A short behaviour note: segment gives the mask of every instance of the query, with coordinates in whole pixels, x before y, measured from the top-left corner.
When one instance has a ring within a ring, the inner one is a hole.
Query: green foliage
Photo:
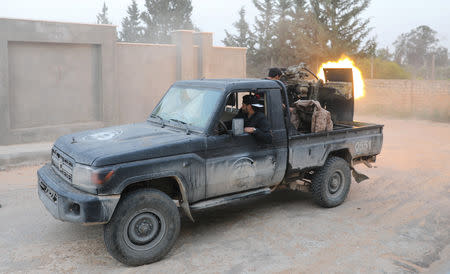
[[[318,69],[320,64],[324,61],[329,60],[328,46],[329,42],[329,33],[325,26],[318,21],[316,19],[314,15],[306,4],[302,4],[299,7],[295,5],[294,10],[293,23],[292,25],[294,29],[292,31],[294,34],[293,45],[295,49],[295,57],[297,61],[296,63],[303,62],[309,64],[310,67]],[[304,5],[305,8],[301,7]]]
[[[435,55],[435,65],[438,67],[444,67],[450,64],[448,57],[448,49],[444,47],[439,47],[437,48],[431,52],[431,55]]]
[[[415,79],[432,79],[433,64],[435,68],[434,79],[449,79],[445,69],[449,66],[448,49],[438,45],[437,32],[426,25],[423,25],[409,31],[411,32],[401,34],[394,43],[395,48],[394,59],[397,63],[404,65],[413,74]]]
[[[143,40],[146,42],[155,43],[168,43],[171,41],[171,37],[170,33],[175,30],[186,29],[193,29],[193,25],[191,20],[192,8],[191,0],[145,0],[145,4],[146,10],[141,13],[141,18],[145,25],[144,32],[144,36]]]
[[[128,7],[127,12],[128,16],[122,20],[122,30],[120,33],[120,40],[128,42],[143,42],[143,28],[141,25],[140,17],[140,13],[137,4],[135,0],[132,0],[132,4]]]
[[[381,48],[376,50],[375,56],[383,60],[391,61],[393,58],[393,54],[390,52],[388,47],[384,48]]]
[[[104,3],[102,9],[102,10],[97,16],[97,24],[113,24],[111,23],[113,22],[109,21],[107,13],[108,9],[105,2]]]
[[[245,19],[245,8],[241,7],[239,14],[239,20],[233,24],[233,25],[237,32],[237,34],[232,34],[225,30],[226,37],[222,41],[225,46],[238,47],[247,47],[247,53],[246,57],[247,67],[249,71],[248,73],[252,75],[256,72],[250,69],[256,67],[255,60],[255,46],[256,40],[254,34],[250,29],[249,25]]]
[[[238,47],[247,47],[251,51],[254,47],[254,35],[251,31],[249,26],[245,19],[245,8],[241,7],[239,14],[239,20],[233,24],[237,31],[236,35],[231,34],[225,30],[226,37],[222,41],[225,46]]]
[[[292,37],[291,43],[293,50],[294,59],[298,62],[298,60],[302,60],[304,62],[309,62],[312,56],[316,55],[315,51],[321,49],[317,45],[310,47],[309,41],[311,41],[312,33],[316,31],[311,28],[311,22],[312,17],[308,19],[308,6],[305,0],[293,0],[292,7],[290,11],[290,15],[291,19],[289,32],[290,31]]]
[[[338,58],[343,54],[349,55],[360,54],[373,54],[374,48],[374,40],[370,39],[364,45],[363,42],[368,36],[370,32],[369,23],[369,19],[362,19],[361,14],[368,6],[371,0],[310,0],[311,12],[315,19],[320,24],[327,34],[326,50],[325,55],[328,58]]]
[[[450,66],[445,66],[447,67],[438,67],[436,70],[436,79],[446,80],[450,80]]]
[[[317,65],[327,60],[339,57],[343,54],[363,56],[374,56],[376,51],[376,44],[374,39],[367,39],[370,30],[368,26],[369,20],[360,18],[362,13],[367,7],[370,0],[310,0],[308,4],[306,0],[253,0],[254,5],[258,11],[258,15],[255,19],[254,30],[250,31],[241,11],[241,19],[233,25],[237,30],[238,35],[233,35],[226,31],[227,37],[224,41],[225,45],[245,45],[250,49],[247,58],[248,70],[247,74],[251,76],[264,76],[270,66],[284,67],[302,62]],[[238,38],[247,37],[248,41],[240,40],[238,43]]]
[[[373,78],[378,79],[410,79],[410,73],[398,64],[395,62],[380,58],[355,58],[355,64],[361,71],[363,78],[367,79],[371,78],[372,61],[373,63]]]
[[[255,35],[255,43],[257,49],[253,58],[253,61],[256,66],[254,69],[261,72],[272,66],[273,62],[274,52],[273,48],[273,44],[275,37],[275,25],[274,23],[276,18],[275,9],[275,0],[253,0],[253,4],[259,12],[259,14],[255,19],[254,31]]]
[[[394,43],[395,49],[395,61],[400,64],[413,66],[418,67],[422,67],[425,63],[425,56],[431,52],[438,41],[436,36],[437,32],[432,29],[428,26],[422,25],[410,31],[410,32],[401,34]]]
[[[292,20],[292,15],[293,1],[289,0],[278,0],[275,4],[275,11],[277,16],[277,20],[274,29],[274,38],[272,47],[273,49],[273,55],[272,62],[279,66],[286,67],[290,65],[295,62],[295,51],[292,42],[294,37],[293,30],[291,26]]]

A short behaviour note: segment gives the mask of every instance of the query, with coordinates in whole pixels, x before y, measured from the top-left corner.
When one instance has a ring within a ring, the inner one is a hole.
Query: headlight
[[[97,189],[103,184],[110,180],[114,174],[115,170],[112,168],[103,168],[99,169],[90,167],[85,165],[76,164],[73,169],[72,184],[76,187],[82,190],[95,194],[97,194]]]

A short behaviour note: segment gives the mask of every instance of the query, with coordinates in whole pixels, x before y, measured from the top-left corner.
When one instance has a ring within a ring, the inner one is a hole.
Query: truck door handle
[[[183,167],[187,167],[190,166],[190,162],[186,161],[183,162]]]

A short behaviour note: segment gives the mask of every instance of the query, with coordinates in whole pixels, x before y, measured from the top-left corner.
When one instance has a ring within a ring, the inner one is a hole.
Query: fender
[[[176,171],[168,171],[166,172],[155,173],[138,176],[132,177],[125,180],[121,185],[120,189],[120,193],[127,187],[135,183],[136,183],[148,180],[164,178],[170,177],[175,179],[179,187],[180,192],[181,196],[180,206],[191,221],[194,222],[190,209],[187,192],[185,184],[186,180],[182,174]]]

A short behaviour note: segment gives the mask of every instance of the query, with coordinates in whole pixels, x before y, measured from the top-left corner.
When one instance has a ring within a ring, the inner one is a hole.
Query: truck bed
[[[383,138],[382,131],[384,126],[375,124],[353,121],[355,122],[338,123],[333,126],[333,131],[317,133],[311,133],[293,132],[289,137],[289,169],[298,171],[305,170],[316,167],[322,166],[330,153],[338,151],[344,152],[348,151],[352,159],[367,156],[375,156],[381,152]]]

